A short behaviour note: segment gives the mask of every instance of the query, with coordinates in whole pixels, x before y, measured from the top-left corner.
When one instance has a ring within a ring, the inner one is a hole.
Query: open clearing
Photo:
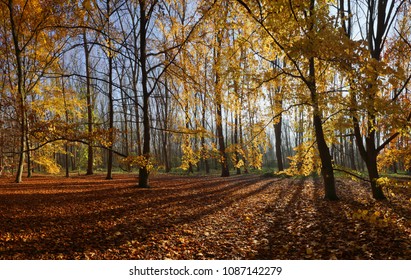
[[[324,202],[321,181],[313,178],[265,178],[255,175],[233,176],[225,179],[221,177],[156,175],[150,181],[151,189],[135,188],[137,177],[130,175],[116,175],[114,180],[105,180],[103,175],[79,176],[69,178],[42,176],[38,175],[20,184],[13,183],[11,178],[0,178],[0,259],[411,259],[411,204],[409,188],[397,188],[395,197],[383,202],[373,200],[366,185],[346,179],[337,181],[337,190],[341,200],[334,202]]]

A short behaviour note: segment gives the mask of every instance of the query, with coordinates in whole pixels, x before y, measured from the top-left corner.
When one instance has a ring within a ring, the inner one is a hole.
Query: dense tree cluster
[[[330,1],[326,0],[294,1],[235,0],[88,0],[84,1],[0,0],[0,163],[2,172],[12,172],[21,183],[24,169],[30,175],[35,169],[57,174],[64,167],[68,177],[70,169],[91,174],[97,169],[107,170],[107,179],[111,179],[113,168],[139,172],[139,187],[149,187],[149,174],[154,170],[170,171],[179,168],[188,172],[202,171],[209,173],[211,168],[220,168],[222,176],[268,167],[289,175],[318,173],[322,175],[326,199],[337,199],[334,172],[338,170],[369,181],[374,199],[384,199],[379,175],[383,171],[407,171],[411,170],[410,107],[411,51],[411,4],[409,0]]]

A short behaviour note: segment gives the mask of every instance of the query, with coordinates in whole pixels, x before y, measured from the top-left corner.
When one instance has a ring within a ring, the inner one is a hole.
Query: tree
[[[104,25],[106,29],[104,38],[106,42],[105,51],[107,57],[108,65],[108,69],[107,78],[108,88],[107,92],[109,104],[108,108],[109,112],[109,130],[108,137],[109,135],[108,144],[109,142],[108,151],[108,157],[107,172],[106,179],[112,179],[113,158],[114,136],[114,107],[113,84],[113,69],[114,53],[115,53],[113,40],[114,32],[112,29],[113,24],[110,20],[111,16],[122,6],[122,2],[118,1],[113,2],[109,0],[106,0],[104,14],[106,21]]]
[[[150,159],[150,142],[151,138],[150,131],[150,120],[149,99],[152,93],[149,88],[149,74],[150,70],[148,66],[147,43],[148,30],[150,21],[153,17],[153,13],[158,1],[151,1],[139,0],[140,16],[140,55],[139,59],[141,70],[141,83],[143,99],[142,109],[143,117],[143,149],[142,151],[143,161],[140,165],[139,172],[139,182],[138,186],[142,188],[148,188],[148,180],[151,166]]]
[[[327,45],[323,38],[327,36],[327,41],[332,42],[331,36],[336,36],[332,39],[339,41],[338,35],[332,24],[328,16],[328,8],[324,1],[315,1],[294,3],[286,1],[278,1],[264,4],[259,1],[251,3],[239,0],[237,2],[242,5],[269,38],[272,44],[276,48],[272,51],[277,54],[282,53],[290,63],[294,70],[295,74],[291,74],[302,81],[308,90],[317,147],[321,161],[321,172],[324,183],[325,199],[332,200],[338,199],[336,194],[332,160],[329,148],[326,139],[323,127],[323,110],[321,106],[322,101],[317,86],[318,75],[317,71],[318,63],[327,59],[333,46]]]
[[[139,45],[139,62],[141,77],[140,81],[142,96],[142,102],[143,146],[142,155],[138,158],[139,170],[139,182],[138,186],[144,188],[148,187],[148,180],[150,171],[153,167],[151,154],[150,109],[150,98],[162,80],[162,77],[177,58],[204,16],[211,8],[206,5],[202,10],[202,14],[199,13],[198,7],[194,6],[182,5],[178,3],[174,6],[176,10],[181,9],[180,15],[191,10],[191,21],[182,21],[187,23],[188,27],[183,29],[185,34],[177,36],[177,41],[165,42],[160,39],[155,40],[158,44],[157,53],[154,49],[149,52],[149,36],[154,36],[152,32],[148,32],[150,28],[156,29],[160,32],[156,35],[161,34],[161,26],[160,21],[155,22],[156,16],[166,16],[163,10],[167,4],[157,0],[147,1],[143,0],[139,0],[138,4],[140,12],[139,19],[139,34],[140,38]],[[176,30],[171,28],[170,33],[173,34]],[[174,18],[169,20],[173,22]],[[177,30],[177,33],[182,32]]]
[[[281,81],[269,86],[269,92],[270,106],[272,107],[273,115],[278,117],[276,122],[274,122],[275,144],[275,149],[277,162],[278,172],[284,171],[283,157],[282,152],[282,128],[283,118],[282,114],[283,106],[283,100],[284,90],[286,86],[284,81]],[[279,64],[281,63],[279,58],[276,58],[273,63],[274,72],[276,72],[276,68],[279,68]]]
[[[93,111],[94,107],[92,95],[93,95],[92,90],[91,82],[92,80],[91,71],[90,54],[94,45],[93,43],[89,44],[87,37],[87,33],[85,29],[83,31],[83,45],[85,58],[86,82],[86,91],[87,113],[87,128],[90,139],[92,138],[93,130]],[[92,141],[90,140],[90,142],[87,146],[87,166],[86,175],[91,175],[95,172],[93,172],[94,157]]]
[[[383,52],[389,35],[399,11],[406,1],[367,0],[365,3],[355,2],[357,7],[365,10],[366,20],[365,31],[360,28],[366,42],[366,49],[359,55],[363,55],[357,61],[361,62],[357,68],[353,65],[351,71],[362,73],[350,81],[351,87],[351,107],[353,127],[357,146],[359,150],[361,157],[365,161],[372,192],[374,198],[379,200],[386,199],[382,189],[378,184],[379,173],[378,168],[378,155],[385,147],[399,135],[399,131],[394,131],[382,142],[378,142],[378,117],[381,113],[385,114],[389,113],[383,108],[392,103],[392,98],[388,95],[381,94],[381,77],[390,75],[391,70],[387,67],[383,61]],[[351,21],[347,19],[345,8],[344,1],[340,1],[340,13],[344,19],[342,23],[347,36],[349,36],[353,27]],[[398,89],[395,95],[395,99],[404,91],[405,87],[409,80],[409,78],[402,87]],[[349,3],[347,6],[348,12],[354,10]],[[362,110],[366,112],[365,115],[361,115]],[[365,130],[361,128],[365,126]]]
[[[36,87],[45,74],[48,69],[54,66],[54,62],[58,60],[60,53],[67,42],[66,39],[68,34],[64,29],[59,32],[50,32],[54,26],[59,25],[72,15],[77,3],[66,3],[66,1],[55,1],[51,3],[38,1],[3,0],[0,3],[3,12],[3,16],[7,18],[6,28],[7,32],[4,36],[9,36],[10,48],[13,52],[14,67],[12,71],[15,75],[11,74],[10,78],[11,89],[15,90],[16,106],[17,116],[20,127],[19,160],[16,177],[18,183],[22,181],[23,168],[26,154],[30,157],[28,133],[29,128],[27,118],[28,96],[32,90]],[[30,164],[30,158],[27,160]]]

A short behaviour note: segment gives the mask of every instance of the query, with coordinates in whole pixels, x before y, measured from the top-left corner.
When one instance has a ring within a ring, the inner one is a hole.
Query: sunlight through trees
[[[325,199],[337,201],[336,171],[367,182],[375,200],[385,199],[382,174],[411,172],[410,94],[411,64],[411,3],[406,0],[329,1],[325,0],[296,1],[200,0],[108,0],[66,1],[0,0],[0,164],[2,173],[14,176],[16,182],[22,182],[24,173],[30,177],[33,172],[58,173],[62,171],[91,174],[97,171],[104,171],[108,180],[116,177],[114,171],[134,172],[139,175],[137,186],[145,188],[150,186],[149,179],[153,172],[205,173],[217,172],[223,177],[262,170],[276,176],[321,174]]]

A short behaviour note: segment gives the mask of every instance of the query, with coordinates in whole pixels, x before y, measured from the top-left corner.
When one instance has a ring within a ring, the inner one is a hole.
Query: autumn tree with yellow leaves
[[[66,20],[71,20],[74,14],[76,3],[64,1],[21,1],[10,0],[10,1],[0,1],[1,10],[2,26],[4,41],[3,47],[7,48],[10,55],[7,62],[9,69],[7,84],[10,92],[14,99],[16,116],[19,124],[19,144],[18,153],[19,157],[16,178],[16,182],[22,182],[23,167],[25,160],[25,155],[27,155],[28,170],[31,170],[30,165],[31,161],[30,156],[30,145],[29,132],[31,123],[29,118],[30,100],[35,94],[46,73],[51,69],[57,67],[61,52],[68,43],[69,33],[65,30],[57,30],[54,26],[59,26]]]

